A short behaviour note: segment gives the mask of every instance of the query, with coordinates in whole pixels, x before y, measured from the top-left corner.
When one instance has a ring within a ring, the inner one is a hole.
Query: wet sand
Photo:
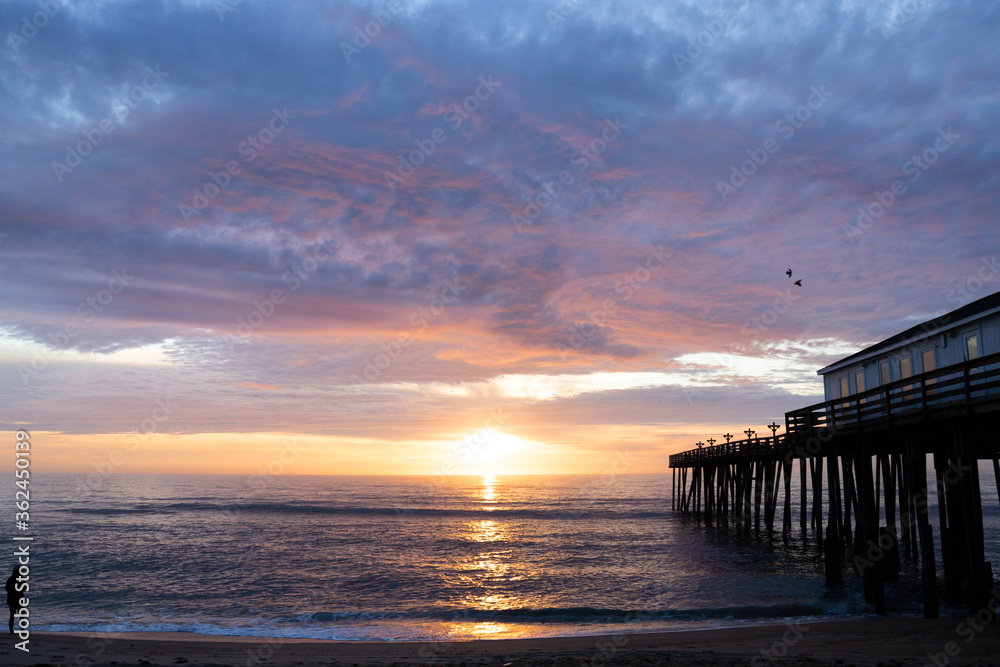
[[[694,631],[578,637],[442,642],[343,642],[314,640],[212,636],[189,633],[31,633],[30,655],[14,649],[14,638],[8,636],[0,650],[0,665],[242,665],[246,666],[413,665],[563,666],[600,667],[615,665],[841,665],[1000,665],[1000,624],[983,626],[960,617],[937,620],[911,619],[865,619]]]

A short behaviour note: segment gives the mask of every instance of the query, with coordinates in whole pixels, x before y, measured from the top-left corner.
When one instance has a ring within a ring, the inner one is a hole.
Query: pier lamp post
[[[714,445],[716,441],[715,439],[709,438],[707,441],[707,442],[710,447]]]
[[[696,447],[697,446],[699,450],[704,446],[704,442],[700,442],[700,441],[696,443]]]
[[[773,421],[772,422],[771,424],[767,426],[771,431],[772,429],[772,437],[776,437],[776,432],[780,427],[780,425],[779,425]]]
[[[746,433],[748,437],[748,440],[753,439],[756,434],[756,432],[748,428],[744,433]]]
[[[726,440],[727,445],[728,444],[733,436],[730,434],[728,433],[723,435],[723,436]]]

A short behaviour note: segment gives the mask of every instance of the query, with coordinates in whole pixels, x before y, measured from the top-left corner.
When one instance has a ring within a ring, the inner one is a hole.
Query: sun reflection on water
[[[489,502],[495,502],[496,498],[496,475],[484,475],[482,481],[482,486],[480,490],[480,496],[482,500]],[[494,508],[486,508],[490,510]]]
[[[511,544],[515,540],[509,520],[476,519],[463,523],[461,536],[464,541],[476,544],[457,567],[464,594],[455,601],[458,608],[465,610],[450,623],[450,629],[457,636],[476,638],[507,636],[514,630],[512,625],[493,619],[482,619],[482,612],[506,610],[524,607],[529,603],[513,593],[514,588],[511,584],[531,575]],[[502,506],[502,490],[495,475],[484,475],[478,485],[469,491],[481,510],[494,510]]]
[[[490,622],[473,622],[469,623],[457,623],[452,626],[452,633],[463,637],[482,638],[488,638],[500,635],[508,634],[511,630],[511,626],[502,623]]]
[[[484,520],[480,521],[474,521],[469,523],[470,537],[473,541],[480,542],[494,542],[502,540],[506,538],[506,532],[500,522],[489,520]]]

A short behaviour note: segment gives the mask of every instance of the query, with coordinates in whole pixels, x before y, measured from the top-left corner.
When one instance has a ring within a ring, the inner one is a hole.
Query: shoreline
[[[321,665],[445,665],[566,665],[600,667],[607,665],[681,665],[812,664],[821,665],[935,664],[930,656],[938,656],[938,664],[1000,665],[1000,624],[980,625],[960,615],[934,620],[918,618],[869,618],[805,623],[791,618],[787,623],[730,628],[538,638],[382,642],[204,635],[182,632],[83,633],[79,632],[31,632],[30,655],[14,649],[12,636],[0,648],[0,663],[16,665],[221,665],[317,667]]]

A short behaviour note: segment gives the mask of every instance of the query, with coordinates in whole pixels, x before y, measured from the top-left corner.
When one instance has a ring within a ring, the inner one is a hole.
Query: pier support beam
[[[864,453],[863,445],[861,454],[855,457],[855,473],[858,484],[857,489],[859,504],[856,512],[857,524],[855,555],[864,559],[867,554],[875,554],[875,560],[864,560],[865,565],[862,569],[866,601],[874,604],[877,613],[882,614],[886,612],[882,572],[884,567],[885,557],[879,544],[879,533],[877,505],[873,481],[872,457]]]
[[[970,613],[975,613],[985,608],[992,591],[992,575],[989,564],[985,563],[984,532],[982,513],[982,504],[978,464],[971,444],[957,429],[954,433],[955,449],[957,455],[952,473],[957,479],[955,486],[958,486],[965,531],[962,536],[966,558],[965,569],[967,574],[968,588],[967,602]]]
[[[792,461],[790,457],[780,463],[783,464],[784,494],[784,502],[782,527],[783,537],[786,541],[789,537],[791,532],[791,491]]]
[[[886,549],[883,576],[886,581],[898,582],[900,569],[899,550],[899,532],[896,522],[896,458],[883,454],[879,456],[882,477],[885,506],[886,526],[880,529],[879,543],[881,548],[885,544],[891,545]]]
[[[774,504],[775,464],[770,461],[764,463],[765,485],[764,489],[765,495],[765,522],[767,530],[769,534],[773,531],[774,515]]]
[[[760,528],[760,519],[761,497],[763,484],[764,462],[758,461],[753,464],[755,468],[755,477],[754,500],[755,505],[754,512],[754,517],[755,531],[759,532]]]
[[[917,450],[911,440],[905,443],[906,451],[906,466],[909,472],[910,486],[910,502],[914,509],[918,528],[921,559],[924,617],[930,619],[939,618],[936,569],[933,540],[933,533],[929,520],[927,508],[928,495],[926,481],[926,453]]]
[[[823,466],[824,458],[821,456],[812,458],[810,462],[812,468],[813,478],[813,503],[811,519],[811,526],[817,535],[818,546],[822,546],[824,538],[824,529],[822,504],[823,486]]]
[[[799,492],[800,498],[800,530],[802,535],[802,539],[806,541],[808,533],[807,528],[808,522],[807,511],[808,507],[807,482],[807,461],[804,456],[798,459],[799,474],[800,480],[800,488]]]
[[[835,510],[837,490],[839,483],[837,479],[837,462],[836,455],[831,453],[827,466],[828,476],[827,484],[828,488],[828,523],[824,548],[825,573],[827,586],[836,586],[843,583],[841,564],[841,543],[839,535],[839,518]]]

